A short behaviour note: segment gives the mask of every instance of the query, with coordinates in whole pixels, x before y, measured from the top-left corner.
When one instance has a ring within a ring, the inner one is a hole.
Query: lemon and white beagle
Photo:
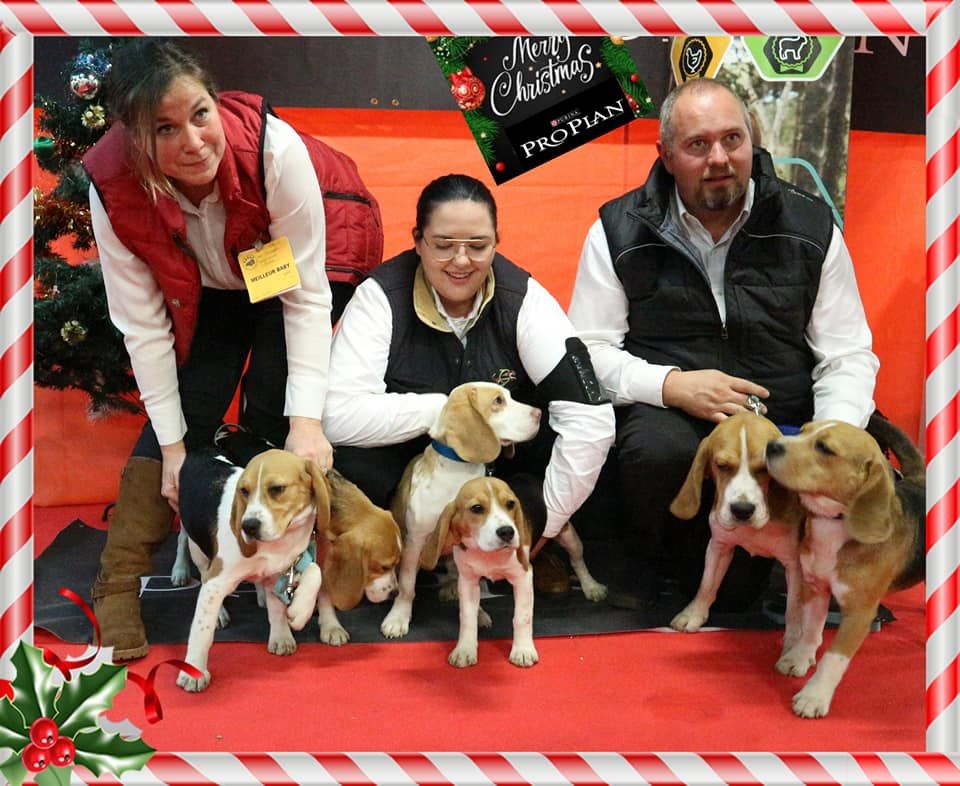
[[[321,642],[336,646],[346,643],[350,635],[337,619],[336,610],[346,611],[355,607],[364,596],[372,603],[380,603],[392,595],[397,589],[396,566],[400,559],[402,543],[400,529],[390,512],[373,504],[358,487],[332,468],[326,475],[330,496],[330,521],[325,537],[320,540],[318,562],[322,565],[323,581],[317,601]]]
[[[477,664],[478,618],[480,614],[480,579],[484,577],[494,580],[507,579],[514,589],[513,642],[508,661],[519,667],[534,666],[539,658],[533,639],[533,582],[529,556],[531,537],[519,500],[505,481],[492,477],[479,477],[464,484],[453,501],[446,505],[424,551],[423,562],[425,567],[435,567],[439,554],[452,552],[458,570],[459,632],[457,644],[448,657],[449,664],[461,668]]]
[[[839,421],[816,421],[805,425],[798,435],[773,440],[766,449],[767,463],[771,476],[786,487],[797,492],[807,515],[800,550],[803,633],[792,652],[783,656],[791,661],[791,674],[802,677],[816,661],[832,592],[841,609],[841,622],[832,643],[809,680],[793,698],[793,711],[800,717],[822,717],[828,713],[835,690],[854,655],[866,638],[882,598],[888,591],[908,588],[923,578],[924,559],[925,469],[923,458],[907,437],[887,420],[874,415],[866,431]],[[899,462],[904,476],[898,480],[877,442],[887,444]]]
[[[507,389],[490,382],[470,382],[453,389],[430,431],[431,444],[408,464],[391,505],[392,514],[403,530],[403,543],[399,573],[399,592],[390,611],[381,624],[381,632],[388,638],[402,637],[408,633],[415,590],[416,576],[425,542],[433,531],[446,505],[453,500],[465,481],[485,475],[485,465],[497,458],[503,445],[531,440],[539,430],[541,414],[539,409],[513,400]]]
[[[189,536],[190,555],[201,572],[202,582],[188,640],[186,661],[204,673],[198,680],[181,671],[176,683],[188,692],[202,691],[209,685],[208,657],[223,599],[245,579],[263,585],[270,627],[268,651],[278,655],[290,655],[298,648],[290,629],[302,629],[314,611],[321,582],[321,569],[314,561],[303,569],[289,607],[274,590],[277,580],[288,573],[308,549],[317,530],[322,536],[329,522],[330,504],[325,476],[316,464],[283,450],[269,450],[254,457],[244,469],[215,458],[188,455],[180,474],[180,522]]]
[[[670,623],[675,630],[695,632],[704,624],[732,559],[735,547],[739,546],[752,555],[776,558],[784,567],[787,587],[786,624],[782,653],[787,653],[798,642],[801,633],[799,597],[800,585],[799,541],[803,515],[796,496],[769,478],[765,464],[766,445],[781,436],[779,429],[765,417],[747,409],[717,423],[711,433],[701,441],[686,480],[669,508],[677,518],[692,519],[700,509],[702,484],[708,477],[714,481],[715,495],[708,519],[711,533],[706,552],[703,576],[696,596]],[[778,660],[777,669],[782,670],[787,666]]]

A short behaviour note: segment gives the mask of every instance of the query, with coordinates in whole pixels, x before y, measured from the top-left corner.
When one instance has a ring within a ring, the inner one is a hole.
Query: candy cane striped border
[[[284,0],[211,3],[187,0],[76,2],[69,0],[12,0],[0,3],[0,591],[0,678],[11,677],[9,659],[19,639],[32,640],[32,206],[29,163],[32,129],[32,35],[267,35],[618,34],[629,35],[838,33],[848,35],[927,35],[927,327],[926,434],[928,467],[927,652],[927,749],[933,752],[956,749],[960,740],[960,616],[957,612],[960,589],[960,442],[957,438],[960,415],[960,264],[960,125],[960,0],[794,0],[778,3],[767,0],[707,0],[700,2],[581,0],[317,0],[310,4]],[[510,754],[159,754],[142,774],[144,783],[236,783],[373,782],[466,783],[535,782],[586,783],[633,781],[698,783],[960,783],[960,756],[929,753],[857,754]]]

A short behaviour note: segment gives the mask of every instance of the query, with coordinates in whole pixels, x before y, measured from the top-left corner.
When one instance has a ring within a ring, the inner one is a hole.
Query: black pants
[[[251,305],[246,290],[223,290],[203,288],[196,327],[187,361],[177,369],[181,405],[188,430],[184,439],[188,451],[212,447],[214,434],[221,424],[238,386],[242,381],[242,398],[240,406],[240,424],[261,437],[279,446],[284,444],[288,429],[288,419],[283,415],[287,374],[286,349],[281,301],[277,297]],[[161,459],[159,444],[152,425],[148,420],[132,452],[132,456]]]
[[[684,482],[700,442],[713,429],[714,423],[694,418],[678,409],[635,404],[618,410],[617,439],[609,460],[615,461],[621,501],[625,515],[618,517],[626,529],[622,534],[625,549],[633,558],[658,564],[664,572],[676,578],[683,593],[688,596],[695,594],[702,576],[704,555],[710,535],[708,516],[715,492],[711,481],[704,486],[701,509],[691,521],[676,519],[669,511],[670,504]],[[716,608],[734,610],[745,608],[759,596],[766,584],[773,563],[770,559],[752,558],[742,549],[737,549],[718,594]]]

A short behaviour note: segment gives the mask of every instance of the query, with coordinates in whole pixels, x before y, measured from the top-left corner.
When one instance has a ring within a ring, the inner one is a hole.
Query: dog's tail
[[[882,450],[892,452],[899,462],[902,474],[905,478],[917,481],[922,484],[925,476],[925,460],[909,437],[883,415],[875,411],[871,417],[866,429],[869,434],[874,437]]]

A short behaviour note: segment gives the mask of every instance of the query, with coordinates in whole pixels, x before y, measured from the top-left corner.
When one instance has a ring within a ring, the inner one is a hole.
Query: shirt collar
[[[213,189],[211,193],[202,199],[200,205],[195,205],[183,194],[174,187],[174,194],[178,203],[183,211],[191,214],[198,215],[200,214],[205,204],[211,204],[221,202],[219,183],[215,180]]]
[[[447,314],[438,296],[427,280],[421,264],[416,269],[413,291],[414,310],[420,320],[430,327],[443,332],[455,332],[450,323],[451,317]],[[473,324],[493,297],[495,282],[494,274],[491,268],[482,288],[478,292],[471,312],[464,318],[469,326]]]

